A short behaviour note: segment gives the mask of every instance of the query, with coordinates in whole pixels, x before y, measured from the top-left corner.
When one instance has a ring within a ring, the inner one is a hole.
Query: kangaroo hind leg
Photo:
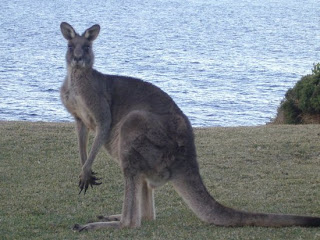
[[[143,182],[141,194],[141,207],[140,205],[142,218],[144,220],[155,220],[156,216],[155,212],[154,199],[154,190],[148,186],[148,184],[146,180],[143,181]]]
[[[84,230],[93,230],[105,228],[121,228],[126,227],[133,228],[140,227],[141,223],[141,212],[140,208],[141,202],[142,182],[142,178],[140,176],[136,176],[129,174],[125,174],[125,188],[124,201],[123,205],[122,214],[118,215],[114,215],[107,217],[102,217],[99,222],[94,222],[83,225],[78,224],[74,225],[73,230],[80,232]]]
[[[139,180],[139,191],[137,196],[139,197],[139,204],[140,218],[143,220],[155,220],[154,194],[153,185],[149,185],[151,180],[156,186],[161,185],[168,180],[163,178],[167,177],[165,165],[162,161],[165,154],[163,149],[168,145],[170,141],[163,130],[161,125],[152,114],[142,111],[134,111],[127,115],[126,120],[124,121],[120,131],[120,143],[119,141],[121,165],[125,177],[131,175],[142,176]],[[123,220],[125,217],[123,214],[122,216]]]

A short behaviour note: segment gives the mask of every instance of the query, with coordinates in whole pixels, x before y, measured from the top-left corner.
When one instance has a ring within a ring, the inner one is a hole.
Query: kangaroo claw
[[[92,173],[88,176],[84,176],[86,175],[83,173],[80,175],[79,186],[80,190],[79,193],[80,195],[83,190],[85,195],[87,190],[89,186],[89,185],[93,188],[94,185],[100,185],[103,183],[101,182],[96,182],[102,179],[100,178],[95,177],[97,176],[93,176],[97,173],[91,172]]]

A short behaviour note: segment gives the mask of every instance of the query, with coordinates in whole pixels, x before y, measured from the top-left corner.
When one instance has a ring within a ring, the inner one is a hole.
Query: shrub
[[[312,70],[312,74],[307,75],[301,78],[292,89],[289,89],[285,95],[285,99],[281,103],[280,107],[278,109],[278,113],[276,118],[273,122],[277,123],[296,124],[303,123],[304,115],[307,115],[309,119],[312,115],[316,116],[320,115],[320,63],[315,64]]]

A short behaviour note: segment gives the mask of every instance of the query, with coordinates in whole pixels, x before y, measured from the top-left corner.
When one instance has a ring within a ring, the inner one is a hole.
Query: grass
[[[76,233],[71,230],[73,224],[86,222],[97,215],[119,213],[122,205],[123,185],[121,174],[118,167],[105,152],[99,153],[93,168],[103,179],[103,184],[89,191],[86,195],[78,195],[77,183],[80,170],[76,137],[73,124],[14,122],[0,122],[0,239],[168,239],[320,239],[320,228],[311,229],[295,227],[287,228],[259,228],[255,227],[235,228],[216,227],[201,222],[187,207],[168,183],[156,192],[157,221],[144,222],[140,229],[130,229],[116,230],[110,229],[91,232]],[[256,127],[218,128],[195,128],[196,142],[201,172],[208,189],[215,198],[226,205],[251,211],[320,215],[320,153],[319,140],[320,130],[319,125],[269,125]]]

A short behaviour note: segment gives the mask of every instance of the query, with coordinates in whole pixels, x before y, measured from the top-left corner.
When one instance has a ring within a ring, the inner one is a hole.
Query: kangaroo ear
[[[62,34],[63,35],[65,39],[69,40],[73,39],[76,35],[76,33],[72,26],[65,22],[62,22],[60,26],[60,27]]]
[[[94,41],[97,37],[99,34],[100,30],[100,26],[97,24],[95,25],[94,25],[85,31],[82,35],[83,36],[89,40],[90,41]]]

